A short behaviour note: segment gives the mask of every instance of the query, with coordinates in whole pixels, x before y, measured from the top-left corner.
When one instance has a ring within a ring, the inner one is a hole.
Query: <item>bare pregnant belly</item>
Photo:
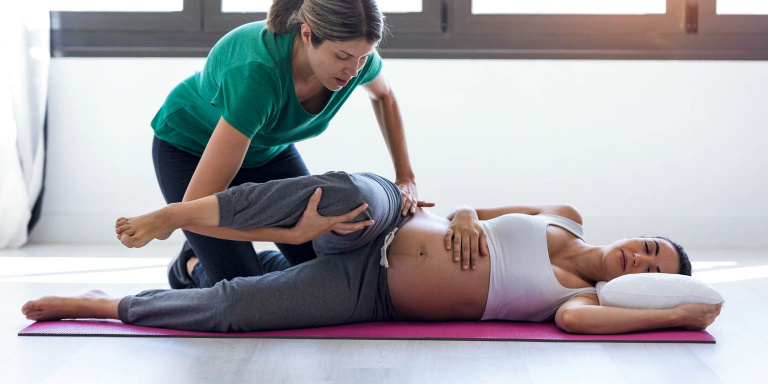
[[[397,232],[391,244],[388,258],[389,266],[387,273],[388,285],[392,302],[399,315],[404,319],[423,320],[476,320],[481,318],[484,311],[488,295],[490,274],[490,257],[479,257],[476,270],[462,270],[459,263],[453,261],[453,252],[445,249],[444,237],[450,221],[418,208],[416,215]]]

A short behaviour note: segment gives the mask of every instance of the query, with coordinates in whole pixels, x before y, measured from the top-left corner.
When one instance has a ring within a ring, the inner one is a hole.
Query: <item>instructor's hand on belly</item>
[[[451,213],[448,218],[451,222],[444,238],[446,250],[450,250],[453,246],[453,252],[454,262],[461,261],[461,268],[465,270],[469,270],[470,264],[472,269],[477,269],[477,261],[480,256],[489,256],[486,236],[478,218],[476,211],[468,207],[463,207]]]
[[[394,182],[398,187],[400,189],[402,201],[402,209],[401,214],[404,218],[410,210],[410,214],[416,214],[416,207],[435,207],[434,203],[422,201],[418,201],[418,194],[415,182],[413,179],[398,179]]]
[[[289,244],[302,244],[312,240],[327,232],[332,230],[342,235],[348,234],[364,228],[375,223],[373,220],[369,220],[353,223],[346,223],[364,212],[368,205],[364,204],[345,214],[337,216],[323,216],[318,213],[317,208],[321,198],[322,192],[321,188],[317,188],[309,200],[307,207],[302,216],[295,226],[289,230]]]

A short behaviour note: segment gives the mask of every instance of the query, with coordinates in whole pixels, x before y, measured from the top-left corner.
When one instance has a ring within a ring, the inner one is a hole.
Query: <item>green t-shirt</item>
[[[310,114],[299,104],[294,88],[291,65],[294,33],[276,35],[267,29],[264,20],[240,26],[227,34],[215,44],[208,56],[204,68],[177,85],[170,93],[151,123],[157,137],[187,152],[201,156],[216,125],[221,117],[252,140],[244,160],[243,167],[256,167],[266,163],[275,157],[292,143],[317,136],[327,128],[330,121],[356,87],[374,80],[380,72],[382,64],[380,56],[374,51],[356,77],[351,79],[345,87],[333,93],[324,109],[319,114]]]

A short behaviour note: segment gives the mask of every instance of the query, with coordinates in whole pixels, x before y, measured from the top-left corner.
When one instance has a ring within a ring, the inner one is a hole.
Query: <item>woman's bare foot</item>
[[[130,218],[126,218],[122,217],[117,219],[115,227],[117,237],[126,247],[133,248],[137,248],[142,247],[154,239],[164,240],[168,238],[177,227],[172,223],[172,215],[167,211],[170,206],[141,216]]]
[[[23,305],[22,312],[29,320],[41,321],[62,319],[67,318],[107,318],[118,319],[117,309],[120,299],[113,298],[98,290],[92,290],[82,295],[74,297],[68,297],[46,296],[34,301],[30,301]]]

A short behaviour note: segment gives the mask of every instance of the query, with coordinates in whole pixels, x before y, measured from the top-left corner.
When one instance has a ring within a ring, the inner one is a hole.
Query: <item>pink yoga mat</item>
[[[618,335],[575,335],[566,333],[560,330],[552,323],[492,322],[434,322],[430,323],[410,322],[392,322],[366,323],[317,328],[241,333],[217,333],[184,331],[128,325],[118,321],[104,320],[74,320],[68,321],[37,322],[19,332],[19,336],[100,336],[151,337],[278,338],[380,339],[435,339],[458,340],[502,340],[535,341],[636,342],[646,343],[657,342],[715,343],[715,338],[705,331],[686,331],[674,329]]]

